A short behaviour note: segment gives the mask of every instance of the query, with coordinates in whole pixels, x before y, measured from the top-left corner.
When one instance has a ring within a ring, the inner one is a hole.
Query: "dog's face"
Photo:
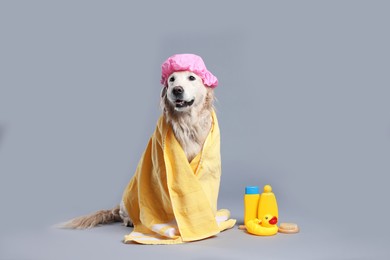
[[[163,91],[162,97],[166,99],[171,107],[173,107],[175,111],[182,112],[187,111],[191,109],[200,105],[204,104],[208,91],[201,78],[194,73],[189,71],[183,71],[179,72],[174,72],[168,77],[167,84],[168,85]]]

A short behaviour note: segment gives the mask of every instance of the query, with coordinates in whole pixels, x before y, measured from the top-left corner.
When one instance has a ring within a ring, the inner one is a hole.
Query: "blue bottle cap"
[[[257,186],[246,186],[245,189],[245,194],[259,194],[259,187]]]

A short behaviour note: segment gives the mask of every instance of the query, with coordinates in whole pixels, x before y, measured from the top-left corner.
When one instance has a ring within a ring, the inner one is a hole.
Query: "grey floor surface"
[[[388,246],[389,229],[380,229],[377,224],[371,227],[365,226],[348,226],[348,222],[338,219],[333,222],[326,222],[322,219],[308,219],[298,221],[302,232],[292,235],[280,234],[270,237],[261,237],[250,235],[236,227],[230,230],[221,233],[215,237],[200,241],[177,245],[155,245],[123,244],[120,239],[132,230],[118,223],[87,230],[62,230],[49,227],[36,228],[14,231],[0,235],[0,259],[115,259],[246,259],[250,258],[255,259],[390,259],[390,250]],[[236,216],[241,214],[237,210],[232,212]]]

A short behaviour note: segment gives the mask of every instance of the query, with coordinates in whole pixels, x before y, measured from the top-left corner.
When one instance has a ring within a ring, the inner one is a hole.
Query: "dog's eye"
[[[192,81],[196,80],[196,78],[195,77],[191,75],[190,77],[189,75],[189,80]]]
[[[169,80],[170,82],[174,82],[175,80],[174,76],[173,78],[172,76]]]

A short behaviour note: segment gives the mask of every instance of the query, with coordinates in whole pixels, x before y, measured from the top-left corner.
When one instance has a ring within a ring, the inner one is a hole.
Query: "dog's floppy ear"
[[[161,91],[161,98],[162,98],[166,95],[167,91],[167,87],[164,86]]]

